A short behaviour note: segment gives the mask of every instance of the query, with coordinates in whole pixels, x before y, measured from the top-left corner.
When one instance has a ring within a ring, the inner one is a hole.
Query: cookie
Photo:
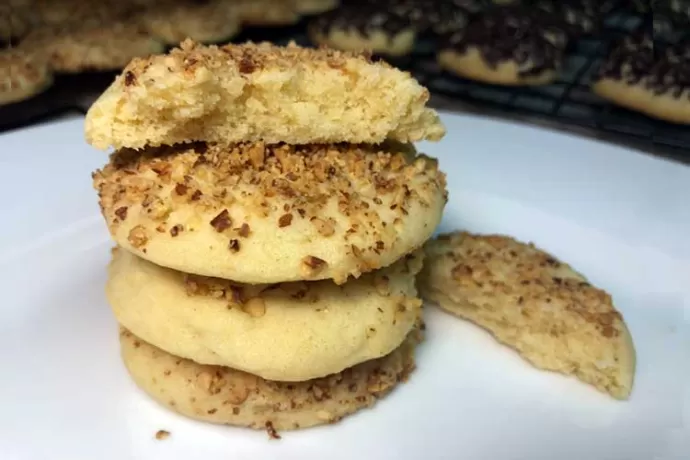
[[[223,280],[186,274],[157,266],[118,248],[110,265],[106,294],[118,322],[143,339],[170,353],[202,363],[227,366],[273,380],[300,381],[328,375],[365,361],[386,355],[399,346],[421,315],[421,301],[416,295],[415,278],[422,266],[422,253],[411,254],[390,267],[340,286],[328,281],[288,283],[265,285],[243,285]]]
[[[483,82],[502,85],[537,85],[549,83],[555,79],[562,63],[566,39],[563,31],[552,24],[533,17],[523,9],[502,6],[480,15],[470,22],[467,27],[449,36],[445,43],[441,45],[438,57],[439,64],[448,71],[462,77]]]
[[[227,42],[240,32],[240,20],[236,7],[230,2],[223,0],[213,0],[198,3],[190,2],[177,2],[165,8],[151,8],[139,16],[139,20],[145,29],[155,38],[169,45],[176,45],[188,38],[201,42],[208,43]]]
[[[53,76],[47,63],[39,57],[14,49],[0,50],[0,105],[10,104],[30,98],[46,90],[53,83]]]
[[[295,24],[300,20],[300,15],[290,3],[283,1],[277,2],[273,0],[235,0],[232,4],[237,9],[238,15],[243,23],[252,26],[281,26]]]
[[[104,2],[79,0],[33,0],[32,10],[36,14],[38,23],[44,26],[61,28],[82,27],[94,27],[128,19],[141,9],[135,2],[125,1],[108,1]]]
[[[25,36],[31,29],[34,24],[32,18],[31,9],[27,8],[14,7],[11,5],[0,5],[0,43],[4,42],[8,43],[18,38]]]
[[[289,3],[294,11],[301,15],[311,15],[320,14],[334,9],[339,6],[340,0],[289,0]]]
[[[427,259],[418,283],[422,297],[437,303],[443,309],[487,329],[498,341],[514,349],[535,367],[571,375],[618,399],[627,399],[632,389],[635,369],[635,352],[631,336],[620,313],[613,307],[610,295],[592,285],[569,266],[531,244],[525,244],[503,235],[479,235],[459,232],[442,236],[425,246]]]
[[[653,36],[655,41],[662,40],[669,43],[675,43],[684,39],[688,36],[688,29],[690,26],[690,2],[686,0],[666,0],[655,2],[652,6],[652,15]]]
[[[401,382],[406,382],[415,367],[414,350],[421,337],[417,332],[411,333],[402,345],[384,357],[372,360],[323,378],[291,383],[271,381],[227,367],[204,365],[169,354],[137,337],[122,327],[120,333],[121,354],[126,368],[137,386],[160,404],[178,413],[197,420],[267,430],[270,437],[278,437],[277,431],[301,429],[319,425],[336,423],[344,417],[362,409],[370,407],[390,392]]]
[[[97,148],[120,147],[140,148],[145,146],[200,141],[227,143],[249,141],[298,144],[344,142],[359,143],[380,143],[388,138],[404,142],[439,139],[446,133],[436,112],[426,107],[430,92],[408,74],[381,62],[373,62],[368,55],[323,49],[302,48],[292,44],[282,48],[268,43],[216,46],[202,46],[186,40],[180,48],[163,55],[134,60],[94,104],[87,113],[85,126],[87,141]]]
[[[320,16],[311,21],[308,28],[309,37],[314,43],[342,50],[355,51],[369,50],[374,53],[392,56],[402,56],[410,53],[415,45],[416,31],[408,20],[378,6],[364,5],[342,7]]]
[[[567,1],[559,0],[533,0],[530,4],[534,10],[536,15],[540,15],[545,16],[545,20],[557,23],[566,33],[572,37],[577,37],[594,33],[600,28],[600,21],[592,6],[579,0],[571,0]]]
[[[255,143],[229,146],[202,144],[118,152],[104,169],[94,174],[94,186],[98,190],[103,214],[115,241],[123,247],[154,263],[181,271],[253,284],[305,280],[332,279],[341,284],[348,278],[386,266],[419,247],[430,237],[440,220],[446,199],[445,176],[438,169],[436,161],[423,156],[408,155],[406,146],[338,145],[272,145]]]
[[[468,21],[469,13],[479,11],[481,7],[480,1],[470,0],[450,0],[442,1],[420,0],[389,0],[385,2],[387,10],[409,22],[419,33],[432,32],[436,34],[445,34],[457,31],[465,27]]]
[[[690,124],[690,46],[685,43],[663,46],[658,42],[654,42],[649,35],[630,36],[611,51],[595,78],[592,88],[596,94],[618,105],[659,119],[682,124]]]
[[[64,28],[45,28],[30,33],[20,44],[20,49],[43,56],[54,71],[66,73],[77,73],[85,71],[104,71],[121,69],[127,65],[133,58],[162,52],[164,48],[163,44],[151,38],[136,26],[123,23],[112,23],[107,25]]]

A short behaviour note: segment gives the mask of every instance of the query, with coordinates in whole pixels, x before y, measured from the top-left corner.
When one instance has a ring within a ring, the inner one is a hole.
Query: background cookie
[[[535,85],[547,83],[555,79],[558,70],[561,66],[566,39],[563,30],[550,23],[534,17],[528,11],[521,8],[504,7],[493,9],[473,19],[468,26],[448,37],[446,43],[440,46],[438,61],[443,68],[462,77],[494,84],[509,85]]]
[[[8,43],[14,39],[21,38],[27,34],[35,24],[35,18],[30,8],[22,7],[15,7],[11,5],[5,4],[0,6],[0,43],[4,42]]]
[[[596,32],[600,25],[601,17],[598,10],[595,11],[592,6],[580,1],[546,0],[532,0],[529,4],[531,8],[535,11],[534,15],[544,17],[544,20],[554,22],[569,35],[575,37]]]
[[[383,2],[387,10],[407,21],[420,33],[431,32],[438,34],[445,34],[459,30],[467,24],[469,13],[479,11],[481,6],[479,1],[467,0],[450,0],[440,1],[418,0],[388,0]]]
[[[32,9],[35,13],[38,21],[41,26],[55,27],[69,29],[74,26],[79,27],[92,27],[119,21],[131,18],[133,14],[140,11],[140,5],[133,1],[108,1],[86,0],[33,0]]]
[[[592,90],[600,96],[626,108],[644,113],[650,116],[677,123],[690,123],[690,47],[685,43],[674,45],[663,45],[646,34],[639,34],[625,39],[610,52],[595,78]]]
[[[266,43],[203,47],[188,40],[169,54],[133,61],[89,109],[85,123],[87,140],[97,148],[120,147],[140,148],[146,145],[176,144],[198,140],[226,143],[249,141],[282,142],[293,144],[346,142],[380,143],[387,139],[409,142],[440,139],[445,132],[436,112],[426,107],[430,92],[408,74],[381,62],[374,63],[369,56],[323,49],[317,50],[292,45],[281,47]]]
[[[253,284],[304,280],[333,279],[338,283],[390,264],[421,246],[431,235],[440,220],[445,201],[445,177],[438,169],[436,162],[426,157],[410,159],[404,149],[366,145],[302,146],[251,144],[228,146],[199,144],[115,153],[109,165],[94,175],[94,184],[99,193],[104,216],[115,241],[123,247],[154,263],[181,271]]]
[[[53,83],[53,76],[46,61],[39,56],[32,55],[16,49],[0,50],[0,105],[8,104],[27,99],[47,89]]]
[[[125,67],[133,58],[162,52],[164,48],[163,44],[153,39],[146,33],[136,26],[124,23],[112,23],[105,25],[64,28],[44,28],[30,33],[21,43],[19,48],[28,52],[43,56],[48,62],[51,68],[57,72],[74,73],[86,71],[97,71],[116,70]]]
[[[308,29],[310,40],[319,45],[325,45],[336,49],[354,51],[368,50],[374,53],[395,56],[406,55],[412,51],[416,36],[416,31],[408,20],[379,6],[362,5],[345,6],[319,16],[310,22]]]
[[[200,3],[186,2],[177,2],[170,5],[163,5],[159,8],[151,8],[136,17],[146,30],[154,37],[169,45],[176,45],[188,38],[205,43],[224,42],[228,41],[240,32],[240,20],[238,10],[232,3],[225,0],[213,0]]]
[[[173,354],[201,363],[227,366],[273,380],[298,381],[321,377],[387,354],[399,346],[421,315],[421,300],[416,297],[415,278],[422,265],[421,253],[409,257],[384,270],[350,282],[340,287],[328,281],[271,285],[241,285],[221,280],[189,275],[156,266],[120,249],[114,252],[106,288],[107,298],[119,322],[141,338]]]
[[[613,306],[609,294],[589,284],[585,278],[570,267],[532,245],[527,245],[501,235],[475,235],[462,232],[442,236],[426,245],[427,259],[419,280],[419,287],[424,297],[438,303],[443,309],[486,328],[498,341],[515,349],[528,361],[537,367],[572,375],[619,399],[627,399],[632,388],[635,369],[635,352],[631,337],[621,315]]]
[[[414,348],[420,339],[414,331],[400,347],[384,357],[364,363],[330,376],[305,382],[285,383],[268,381],[252,375],[225,367],[203,365],[171,355],[136,337],[125,329],[120,329],[121,356],[129,373],[137,385],[156,401],[172,410],[192,418],[213,423],[227,424],[267,430],[272,437],[276,436],[275,430],[290,430],[337,422],[345,416],[372,405],[388,393],[400,382],[405,382],[415,367]]]
[[[261,0],[235,0],[233,4],[237,9],[239,16],[244,24],[256,26],[271,26],[290,25],[298,22],[301,16],[296,10],[293,5],[285,1]]]
[[[289,0],[289,4],[292,6],[293,10],[302,15],[311,15],[323,13],[331,10],[337,7],[341,1],[338,0]]]

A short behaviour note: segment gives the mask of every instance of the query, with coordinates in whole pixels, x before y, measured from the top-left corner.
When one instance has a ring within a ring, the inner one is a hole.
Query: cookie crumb
[[[218,232],[222,232],[232,226],[232,221],[230,217],[227,209],[225,209],[221,212],[210,221],[210,225]]]
[[[290,213],[283,215],[279,218],[279,227],[282,228],[286,227],[291,225],[293,217],[294,216]]]
[[[165,430],[158,430],[155,435],[155,438],[158,440],[164,440],[166,439],[170,436],[170,432]]]
[[[327,262],[317,257],[313,256],[306,256],[303,260],[303,265],[304,271],[306,275],[314,276],[324,268],[327,266]]]
[[[266,421],[265,426],[269,439],[276,440],[282,439],[281,438],[281,437],[276,430],[273,425],[271,421]]]

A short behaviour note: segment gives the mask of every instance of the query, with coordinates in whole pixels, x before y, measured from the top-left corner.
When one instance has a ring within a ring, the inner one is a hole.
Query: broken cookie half
[[[438,304],[442,309],[485,328],[500,342],[514,349],[535,367],[571,375],[618,399],[628,399],[633,385],[636,358],[632,338],[622,316],[614,307],[610,294],[591,285],[586,278],[561,261],[531,244],[526,244],[504,235],[478,235],[465,232],[457,232],[440,236],[425,245],[427,260],[419,279],[419,288],[423,297]]]

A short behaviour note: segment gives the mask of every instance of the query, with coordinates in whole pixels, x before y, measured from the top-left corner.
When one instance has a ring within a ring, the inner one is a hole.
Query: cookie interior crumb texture
[[[97,148],[120,147],[140,148],[149,145],[169,145],[194,141],[220,142],[225,143],[247,141],[284,142],[292,144],[351,142],[379,143],[389,138],[404,142],[439,139],[446,133],[435,111],[426,107],[430,93],[410,75],[381,62],[375,63],[366,55],[323,49],[315,50],[295,46],[279,47],[268,43],[216,46],[202,46],[186,40],[181,46],[167,54],[132,61],[91,108],[86,117],[86,138]]]
[[[201,365],[169,354],[145,342],[122,328],[120,334],[122,358],[132,378],[139,387],[156,401],[169,409],[194,419],[213,423],[243,426],[266,431],[272,437],[277,437],[279,431],[299,429],[338,422],[344,417],[362,409],[370,407],[393,390],[401,382],[405,382],[415,368],[414,349],[422,337],[418,330],[413,331],[401,346],[382,358],[366,362],[324,378],[292,383],[270,381],[226,367]]]
[[[200,143],[179,146],[117,151],[104,169],[94,174],[94,185],[99,193],[102,210],[112,235],[119,245],[155,263],[181,271],[249,283],[267,283],[332,278],[338,283],[388,265],[421,246],[432,234],[440,220],[446,200],[445,179],[435,160],[416,154],[411,146],[389,142],[383,145],[298,145],[247,143],[230,146]]]
[[[165,430],[158,430],[155,434],[155,438],[158,440],[164,440],[168,438],[170,436],[170,432],[169,432]]]
[[[286,283],[271,285],[243,285],[223,280],[189,275],[162,268],[118,248],[110,265],[106,293],[110,305],[118,321],[139,337],[168,352],[201,363],[227,366],[273,380],[300,381],[324,376],[368,360],[382,357],[399,346],[420,317],[422,302],[417,296],[415,278],[422,265],[421,251],[402,259],[391,267],[339,286],[329,281]]]
[[[535,247],[502,235],[477,235],[461,232],[442,236],[426,244],[427,260],[418,283],[422,297],[439,304],[441,308],[479,325],[491,332],[498,341],[515,349],[528,361],[536,367],[572,375],[619,399],[627,399],[633,386],[635,367],[635,352],[631,336],[620,313],[614,308],[610,295],[590,284],[584,277],[569,266]]]

